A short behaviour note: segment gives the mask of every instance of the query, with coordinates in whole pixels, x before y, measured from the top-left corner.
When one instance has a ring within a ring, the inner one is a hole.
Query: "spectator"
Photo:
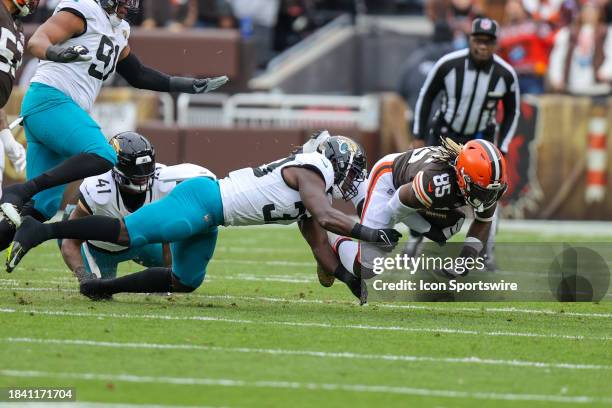
[[[586,1],[582,6],[578,20],[573,25],[563,28],[558,32],[550,58],[549,75],[550,85],[554,91],[586,95],[603,95],[611,93],[610,82],[612,78],[612,42],[607,25],[603,21],[603,13],[598,4],[592,1]]]
[[[272,57],[274,27],[276,26],[278,16],[280,7],[280,0],[227,0],[232,7],[234,14],[240,25],[243,36],[248,37],[252,36],[256,46],[258,66],[263,67]]]
[[[204,28],[234,28],[237,26],[231,5],[229,0],[189,0],[189,13],[186,19],[186,25]]]
[[[555,27],[559,25],[563,3],[568,0],[522,0],[524,9],[534,19],[538,21],[543,21],[548,23]]]
[[[506,3],[505,12],[506,21],[500,32],[499,45],[499,55],[511,64],[517,73],[521,93],[540,94],[544,92],[544,80],[553,39],[553,34],[548,24],[531,19],[520,0],[510,0]]]

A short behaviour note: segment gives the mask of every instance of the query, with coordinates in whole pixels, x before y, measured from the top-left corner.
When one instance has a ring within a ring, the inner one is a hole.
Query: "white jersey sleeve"
[[[69,12],[84,19],[85,23],[85,31],[80,35],[69,39],[57,45],[65,47],[80,45],[88,49],[92,60],[67,63],[60,63],[44,60],[40,61],[35,74],[31,81],[48,85],[61,91],[70,97],[83,109],[90,112],[104,82],[114,73],[119,56],[128,43],[130,32],[130,25],[124,20],[117,28],[111,25],[108,15],[95,0],[61,0],[53,13]]]
[[[326,157],[319,153],[315,152],[313,153],[307,153],[297,154],[295,157],[296,166],[302,167],[313,170],[322,177],[325,183],[325,191],[331,190],[334,180],[334,173],[332,164]]]
[[[325,183],[325,192],[331,190],[334,177],[332,166],[328,159],[319,153],[300,153],[271,163],[254,168],[247,168],[231,172],[227,177],[219,181],[223,205],[225,225],[256,225],[273,223],[284,224],[290,224],[308,215],[299,192],[286,184],[282,170],[289,167],[303,167],[313,170],[321,176]]]

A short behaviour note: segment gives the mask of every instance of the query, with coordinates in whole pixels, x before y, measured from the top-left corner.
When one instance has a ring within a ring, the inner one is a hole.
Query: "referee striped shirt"
[[[428,131],[427,125],[430,117],[432,104],[438,95],[442,93],[442,103],[435,120],[440,121],[455,134],[470,138],[490,126],[495,126],[496,112],[499,100],[503,103],[504,117],[499,126],[499,145],[502,152],[506,153],[517,126],[519,116],[520,100],[517,77],[513,68],[496,54],[489,63],[477,68],[470,57],[468,48],[447,54],[441,58],[430,71],[420,92],[416,106],[413,133],[417,139],[424,139]]]

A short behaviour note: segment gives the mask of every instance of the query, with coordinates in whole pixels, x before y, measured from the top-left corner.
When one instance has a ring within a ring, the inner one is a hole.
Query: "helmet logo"
[[[149,156],[144,156],[136,158],[135,163],[137,165],[148,163],[152,162],[152,158]]]
[[[344,142],[340,142],[339,145],[339,152],[343,154],[348,153],[349,149],[348,143]]]
[[[112,139],[111,140],[111,144],[116,153],[119,153],[120,149],[120,145],[118,139],[114,138]]]

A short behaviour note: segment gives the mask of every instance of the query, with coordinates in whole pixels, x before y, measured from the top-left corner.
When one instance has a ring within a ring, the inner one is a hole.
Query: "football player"
[[[117,155],[104,136],[99,126],[89,114],[103,84],[116,70],[133,87],[163,92],[201,93],[214,90],[227,82],[227,77],[204,79],[170,76],[144,66],[129,48],[130,25],[125,19],[128,12],[138,10],[139,0],[61,0],[50,18],[38,28],[29,41],[27,50],[41,60],[23,101],[21,114],[28,144],[27,182],[10,186],[5,190],[0,209],[15,225],[19,225],[21,218],[19,212],[33,197],[34,203],[30,214],[42,220],[51,218],[58,210],[66,183],[109,171],[117,162]],[[0,231],[7,245],[14,230],[5,222]]]
[[[213,255],[219,225],[234,226],[258,225],[271,223],[288,224],[311,217],[310,226],[315,223],[323,229],[334,233],[385,246],[393,246],[402,234],[391,228],[374,229],[365,226],[332,207],[328,193],[348,201],[356,193],[355,184],[364,178],[366,159],[362,147],[350,139],[340,136],[329,137],[314,153],[299,153],[256,168],[246,168],[232,172],[220,181],[199,177],[182,182],[166,198],[143,207],[122,219],[102,216],[92,216],[57,223],[43,224],[30,217],[25,217],[7,254],[7,271],[11,271],[30,249],[49,239],[62,238],[105,241],[132,247],[141,247],[150,243],[170,242],[173,261],[173,268],[149,268],[141,272],[114,279],[86,279],[81,282],[81,293],[92,298],[108,297],[120,292],[190,292],[199,287],[204,278],[207,264]],[[336,258],[325,238],[307,240],[319,263],[343,276],[350,275]],[[361,290],[354,292],[355,296],[362,296]]]
[[[197,176],[203,176],[216,179],[213,173],[204,168],[190,164],[184,164],[168,167],[155,161],[155,150],[149,141],[143,136],[134,132],[126,132],[117,135],[111,139],[110,144],[117,153],[118,163],[109,171],[103,174],[86,178],[80,186],[79,199],[75,208],[66,212],[70,219],[77,219],[91,215],[105,215],[118,218],[125,217],[143,206],[159,200],[169,194],[178,182]],[[92,278],[92,274],[99,278],[116,278],[117,267],[119,263],[131,260],[148,267],[160,266],[171,266],[169,247],[160,243],[149,244],[139,248],[132,248],[104,242],[64,239],[61,243],[61,251],[65,262],[80,281],[86,278]]]
[[[474,210],[475,218],[470,227],[460,257],[477,257],[483,249],[498,201],[503,195],[507,187],[507,171],[504,157],[494,144],[483,140],[472,140],[462,146],[447,138],[440,147],[425,147],[383,157],[372,169],[369,179],[366,199],[361,219],[362,224],[371,228],[380,229],[390,228],[400,221],[430,239],[441,244],[461,229],[465,216],[458,208],[468,205]],[[344,237],[334,239],[333,248],[346,269],[366,278],[374,277],[373,262],[376,257],[384,257],[385,253],[378,247],[365,243],[358,243]],[[446,223],[435,222],[435,217],[444,217],[450,221]],[[449,277],[458,277],[454,270],[443,271]]]
[[[35,11],[39,0],[0,0],[0,7],[0,53],[0,130],[0,166],[0,194],[5,165],[4,160],[6,154],[17,172],[23,173],[26,165],[26,153],[22,145],[15,140],[9,126],[4,108],[11,94],[15,80],[16,73],[21,65],[25,43],[25,39],[20,18],[27,16]]]

